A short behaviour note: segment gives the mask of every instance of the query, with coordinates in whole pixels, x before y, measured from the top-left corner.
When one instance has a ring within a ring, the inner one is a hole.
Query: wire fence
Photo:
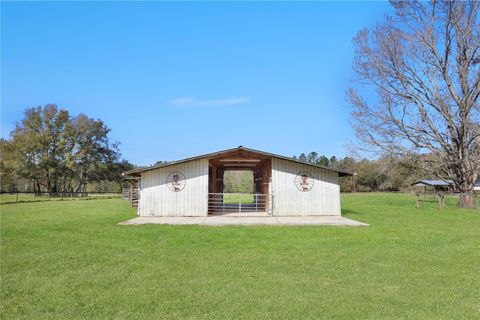
[[[121,198],[123,193],[117,192],[42,192],[38,193],[28,192],[0,192],[0,204],[15,203],[23,202],[44,201],[51,201],[74,200],[103,199],[116,198]]]

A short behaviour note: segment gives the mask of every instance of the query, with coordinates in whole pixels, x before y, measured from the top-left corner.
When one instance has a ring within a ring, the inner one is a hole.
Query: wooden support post
[[[416,209],[419,209],[420,207],[420,198],[419,200],[420,194],[417,193],[416,196]]]
[[[133,184],[130,180],[129,194],[129,198],[130,206],[133,207]]]
[[[217,193],[217,168],[216,166],[212,166],[211,186],[211,193]]]
[[[438,194],[439,209],[441,210],[442,209],[445,207],[445,203],[444,200],[445,196],[442,194]]]

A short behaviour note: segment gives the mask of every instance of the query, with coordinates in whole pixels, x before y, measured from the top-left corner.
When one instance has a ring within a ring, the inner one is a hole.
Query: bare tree
[[[353,107],[352,117],[357,136],[364,142],[376,149],[404,156],[414,156],[422,167],[443,178],[453,180],[460,192],[459,207],[476,207],[473,191],[474,184],[480,173],[480,24],[479,1],[448,2],[391,1],[395,13],[392,17],[387,16],[384,22],[369,30],[361,30],[354,39],[355,52],[354,69],[359,78],[360,87],[348,89],[347,95]]]

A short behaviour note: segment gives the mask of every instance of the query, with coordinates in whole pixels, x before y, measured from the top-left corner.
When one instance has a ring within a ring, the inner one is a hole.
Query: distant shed
[[[455,190],[455,186],[453,181],[451,180],[418,180],[411,184],[412,187],[418,190],[420,189],[425,192],[431,191],[436,192],[454,192]]]

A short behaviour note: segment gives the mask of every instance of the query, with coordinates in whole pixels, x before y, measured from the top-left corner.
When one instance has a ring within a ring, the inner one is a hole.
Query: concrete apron
[[[216,226],[239,225],[260,225],[283,226],[321,225],[340,226],[370,226],[367,224],[340,216],[301,216],[297,217],[291,216],[280,217],[270,216],[242,216],[220,216],[199,217],[137,217],[120,223],[118,224],[125,225],[160,224],[177,225],[195,225]]]

